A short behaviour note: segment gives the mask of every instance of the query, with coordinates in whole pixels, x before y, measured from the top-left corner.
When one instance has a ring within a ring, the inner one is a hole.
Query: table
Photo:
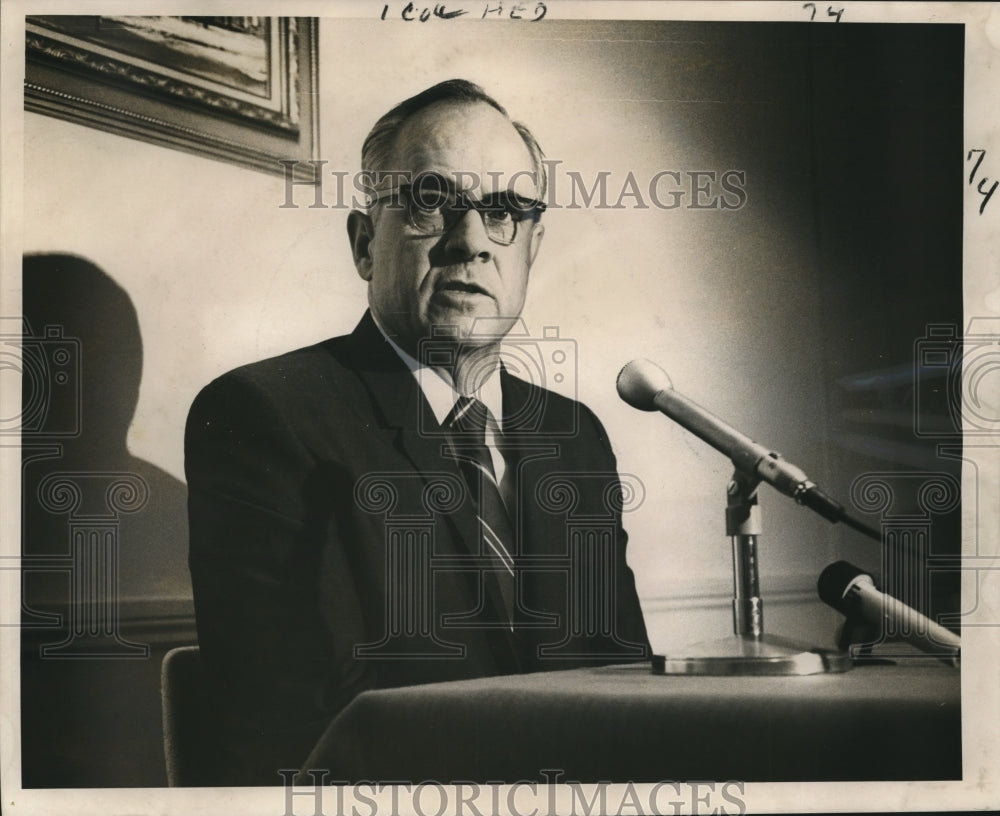
[[[607,782],[680,780],[806,781],[956,779],[961,777],[960,673],[955,669],[921,659],[893,665],[861,665],[845,673],[796,677],[722,677],[654,676],[647,664],[580,669],[369,691],[358,696],[331,724],[304,768],[330,769],[329,781],[554,781],[548,770],[559,769],[563,781]]]

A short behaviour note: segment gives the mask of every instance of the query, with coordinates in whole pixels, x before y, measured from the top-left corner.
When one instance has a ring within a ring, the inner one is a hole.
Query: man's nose
[[[481,213],[470,207],[451,227],[446,234],[444,248],[446,253],[465,262],[476,260],[487,263],[492,257],[493,251],[493,243],[487,235],[484,222]]]

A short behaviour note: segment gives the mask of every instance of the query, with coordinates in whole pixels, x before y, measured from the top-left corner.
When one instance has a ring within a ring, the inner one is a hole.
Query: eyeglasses
[[[444,176],[427,172],[415,179],[413,183],[399,184],[393,189],[375,194],[368,206],[373,207],[379,202],[391,199],[397,200],[404,210],[409,225],[417,231],[428,236],[442,235],[455,226],[470,209],[479,213],[488,238],[497,244],[510,245],[516,240],[519,223],[526,221],[537,222],[546,208],[543,202],[523,197],[509,190],[493,193],[481,200],[472,199],[467,194],[452,190]]]

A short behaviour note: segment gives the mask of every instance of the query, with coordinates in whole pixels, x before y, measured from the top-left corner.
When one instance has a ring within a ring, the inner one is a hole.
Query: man
[[[500,340],[518,323],[531,268],[543,238],[544,169],[536,140],[476,85],[452,79],[403,102],[377,122],[363,146],[363,167],[373,186],[370,207],[349,213],[348,231],[356,269],[367,285],[370,309],[353,333],[231,372],[205,388],[190,411],[186,441],[192,575],[202,657],[224,740],[217,784],[281,784],[278,768],[298,768],[335,714],[364,689],[643,659],[649,649],[632,576],[626,564],[615,461],[602,427],[586,407],[510,375]]]

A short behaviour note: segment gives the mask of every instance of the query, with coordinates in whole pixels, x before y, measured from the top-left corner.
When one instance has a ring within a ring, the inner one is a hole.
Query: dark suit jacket
[[[511,635],[507,630],[455,625],[454,615],[481,608],[488,617],[495,598],[493,580],[466,568],[478,527],[455,461],[445,454],[444,436],[414,378],[366,314],[354,333],[232,371],[207,386],[195,400],[188,419],[185,452],[189,490],[190,558],[200,646],[222,735],[216,784],[282,784],[277,768],[298,768],[333,716],[363,689],[643,659],[648,643],[631,572],[625,563],[625,535],[620,522],[615,459],[600,423],[586,407],[503,373],[506,455],[519,476],[515,520],[519,533],[524,608],[549,617],[545,625]]]

